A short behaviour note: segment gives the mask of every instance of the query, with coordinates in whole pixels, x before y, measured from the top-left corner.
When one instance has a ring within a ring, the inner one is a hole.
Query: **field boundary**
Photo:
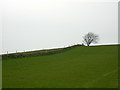
[[[84,46],[80,44],[76,44],[78,45],[75,45],[63,48],[52,49],[44,50],[40,50],[27,52],[23,52],[19,53],[21,52],[17,53],[7,54],[2,55],[3,60],[6,58],[16,58],[25,57],[34,56],[38,56],[49,55],[61,53],[66,51],[70,49],[71,48],[79,46]]]

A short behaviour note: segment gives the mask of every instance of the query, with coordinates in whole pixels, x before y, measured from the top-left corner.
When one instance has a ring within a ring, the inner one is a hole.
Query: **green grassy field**
[[[7,58],[2,61],[3,75],[2,77],[3,81],[2,86],[3,84],[3,88],[117,88],[118,86],[118,46],[116,45],[113,45],[109,46],[90,46],[92,47],[78,46],[74,47],[64,52],[56,54],[40,56],[36,56],[19,58]]]
[[[2,59],[0,55],[0,90],[2,87]]]

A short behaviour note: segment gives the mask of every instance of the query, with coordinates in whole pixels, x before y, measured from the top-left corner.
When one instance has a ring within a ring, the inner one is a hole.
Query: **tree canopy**
[[[92,43],[97,43],[98,42],[99,36],[91,32],[87,33],[84,37],[83,35],[83,42],[88,46]]]

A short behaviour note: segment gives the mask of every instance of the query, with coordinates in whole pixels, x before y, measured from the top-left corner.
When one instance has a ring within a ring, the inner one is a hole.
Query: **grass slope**
[[[117,88],[118,86],[118,46],[113,45],[111,46],[94,46],[90,47],[78,46],[72,48],[65,52],[56,54],[42,56],[38,56],[19,58],[8,58],[7,60],[3,60],[2,64],[3,66],[3,78],[2,76],[3,82],[3,88]]]

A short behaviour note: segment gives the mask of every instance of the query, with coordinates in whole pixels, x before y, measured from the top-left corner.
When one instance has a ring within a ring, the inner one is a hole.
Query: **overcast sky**
[[[2,13],[0,19],[3,22],[0,22],[0,31],[3,33],[0,33],[0,42],[2,42],[2,48],[0,44],[0,49],[3,49],[3,52],[9,51],[10,52],[18,50],[18,51],[29,50],[38,49],[49,48],[62,47],[75,44],[78,43],[82,43],[82,36],[87,33],[90,32],[94,32],[94,33],[99,35],[100,39],[98,44],[114,44],[118,43],[118,0],[83,0],[85,1],[79,0],[3,0],[2,3],[2,9],[0,13]]]

